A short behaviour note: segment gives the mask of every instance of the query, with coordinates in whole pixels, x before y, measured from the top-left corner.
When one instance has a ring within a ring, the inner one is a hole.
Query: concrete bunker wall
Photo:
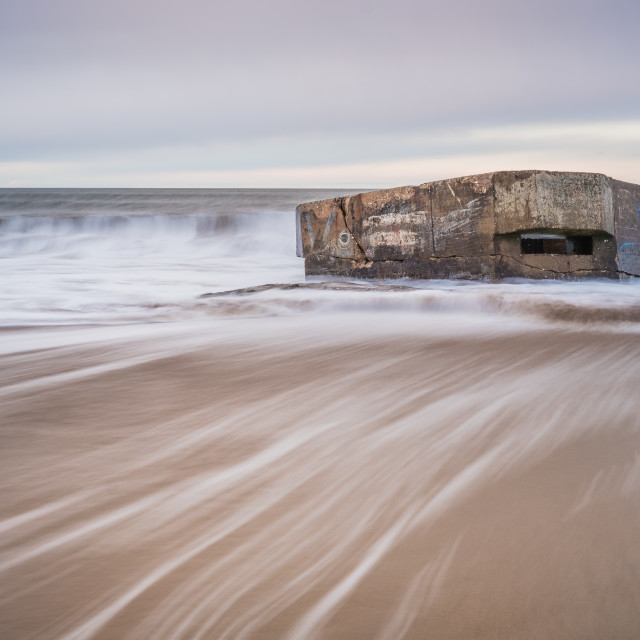
[[[615,238],[617,246],[617,267],[620,272],[632,275],[640,276],[640,185],[611,180],[615,221]]]
[[[619,182],[598,174],[522,171],[483,174],[365,193],[334,199],[302,204],[297,208],[298,255],[305,257],[306,274],[372,278],[450,278],[493,279],[507,277],[561,278],[608,277],[640,273],[640,228],[637,208],[640,204],[640,186]]]
[[[495,247],[497,277],[521,276],[526,277],[603,277],[616,276],[616,256],[614,211],[612,190],[607,177],[601,174],[526,171],[522,172],[501,172],[494,174],[496,228]],[[524,250],[522,238],[536,236],[557,239],[547,244],[557,247],[549,252],[544,250],[528,252]],[[575,252],[569,248],[579,244],[580,238],[589,250]],[[563,238],[565,250],[556,248],[562,246]]]

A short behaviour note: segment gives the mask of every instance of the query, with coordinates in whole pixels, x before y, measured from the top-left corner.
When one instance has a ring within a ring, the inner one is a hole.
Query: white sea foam
[[[184,194],[163,197],[162,189],[151,192],[145,198],[106,191],[91,195],[68,190],[45,195],[36,191],[0,200],[0,325],[16,325],[143,321],[168,318],[197,306],[197,296],[205,292],[237,287],[273,280],[288,282],[300,277],[300,262],[295,256],[295,228],[292,203],[282,204],[282,192],[272,193],[270,203],[263,192],[253,193],[253,204],[249,196],[214,192],[207,200],[202,194],[195,202]]]

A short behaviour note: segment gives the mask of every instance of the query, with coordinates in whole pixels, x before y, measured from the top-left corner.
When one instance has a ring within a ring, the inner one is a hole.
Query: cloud
[[[0,81],[4,90],[0,111],[0,161],[87,164],[98,167],[116,154],[122,166],[172,171],[178,161],[188,171],[222,171],[226,152],[230,171],[297,165],[353,165],[369,157],[381,162],[398,159],[474,152],[499,153],[505,143],[498,134],[484,138],[477,132],[527,126],[533,133],[527,144],[554,143],[560,129],[600,121],[625,123],[636,116],[640,87],[636,81],[636,27],[640,13],[639,3],[624,0],[521,3],[503,1],[434,3],[409,0],[308,3],[290,0],[223,2],[183,1],[86,3],[75,0],[25,0],[0,7]],[[476,132],[465,139],[466,149],[445,134],[451,130]],[[577,135],[572,137],[574,153],[584,146]]]
[[[240,187],[244,186],[261,187],[380,187],[423,182],[439,178],[498,170],[534,168],[560,170],[601,172],[623,180],[638,182],[640,177],[640,120],[584,123],[510,126],[428,132],[399,136],[381,135],[376,137],[268,139],[252,145],[230,143],[198,147],[177,147],[156,148],[152,154],[142,150],[124,156],[117,151],[87,160],[60,162],[0,162],[0,185],[17,179],[32,186],[53,186]]]

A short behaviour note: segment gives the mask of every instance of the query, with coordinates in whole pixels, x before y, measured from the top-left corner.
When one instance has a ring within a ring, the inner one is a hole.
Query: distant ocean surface
[[[597,281],[574,283],[519,281],[497,285],[463,282],[403,282],[414,290],[382,291],[371,285],[364,291],[269,290],[253,296],[250,305],[245,299],[202,299],[203,294],[266,284],[304,282],[303,260],[295,256],[295,207],[298,203],[350,193],[344,190],[314,189],[0,189],[0,327],[154,322],[198,318],[221,313],[281,314],[321,307],[335,309],[402,309],[416,311],[449,311],[536,315],[558,320],[635,322],[640,319],[640,284]]]

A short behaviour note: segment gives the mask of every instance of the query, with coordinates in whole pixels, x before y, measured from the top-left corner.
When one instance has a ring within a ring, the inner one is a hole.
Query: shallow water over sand
[[[4,638],[636,638],[640,629],[640,450],[638,406],[640,339],[632,327],[608,330],[460,314],[376,313],[351,312],[226,319],[139,327],[10,330],[0,333],[3,361],[0,400],[2,498],[0,528],[0,633]]]

